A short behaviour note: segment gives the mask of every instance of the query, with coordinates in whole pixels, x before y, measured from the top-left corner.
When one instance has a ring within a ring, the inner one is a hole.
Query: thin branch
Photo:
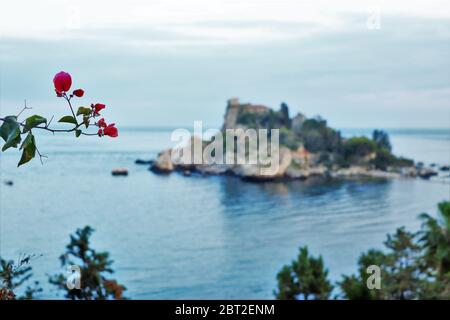
[[[77,124],[78,127],[78,121],[72,106],[70,100],[70,99],[64,92],[64,97],[68,103],[71,110],[73,116]]]
[[[41,164],[42,166],[43,164],[43,160],[41,159],[45,158],[49,158],[46,156],[41,154],[39,150],[35,144],[36,152],[38,153]]]
[[[27,103],[25,98],[24,103],[24,108],[18,113],[16,117],[18,118],[22,113],[26,110],[32,109],[32,107],[27,107]]]
[[[50,120],[46,125],[47,129],[49,127],[54,117],[54,115],[53,114],[51,118],[50,119]]]

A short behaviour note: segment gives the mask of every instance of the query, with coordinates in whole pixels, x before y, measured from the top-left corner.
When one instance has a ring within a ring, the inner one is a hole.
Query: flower
[[[101,128],[106,128],[107,126],[106,122],[105,122],[104,118],[101,118],[97,123],[97,125]]]
[[[53,80],[55,88],[57,94],[60,94],[69,90],[72,84],[72,80],[70,74],[63,71],[61,71],[54,76]]]
[[[116,128],[114,123],[107,125],[103,117],[97,123],[97,124],[99,127],[97,134],[100,137],[105,136],[103,135],[109,136],[114,138],[118,136],[118,129]]]
[[[99,111],[105,108],[105,105],[103,104],[98,103],[94,105],[92,105],[92,107],[94,110],[94,115],[99,115]]]
[[[77,89],[73,91],[73,95],[77,96],[78,97],[83,97],[84,93],[84,90],[82,89]]]
[[[114,138],[118,136],[118,129],[116,128],[114,123],[109,125],[103,130],[104,135],[106,135]]]

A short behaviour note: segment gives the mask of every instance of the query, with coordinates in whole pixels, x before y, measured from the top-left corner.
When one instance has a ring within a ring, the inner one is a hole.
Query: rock
[[[429,179],[430,177],[438,175],[438,173],[434,170],[433,169],[424,167],[425,168],[421,168],[418,172],[418,174],[421,178],[425,179]]]
[[[116,168],[112,170],[111,174],[114,176],[127,176],[128,174],[128,170],[125,168]]]
[[[259,180],[264,181],[277,179],[284,176],[285,172],[289,167],[291,165],[292,159],[291,151],[286,147],[282,147],[279,151],[279,166],[270,167],[265,167],[261,165],[250,164],[242,165],[236,165],[232,170],[235,174],[247,180]]]
[[[8,186],[13,186],[14,182],[11,180],[7,180],[3,182],[5,183],[4,184]]]
[[[159,153],[157,158],[155,159],[151,165],[150,170],[156,173],[169,173],[173,171],[174,170],[174,166],[171,159],[171,149],[167,149]]]
[[[291,179],[299,179],[303,180],[308,178],[310,174],[309,170],[307,169],[300,169],[292,166],[288,168],[285,173],[286,177],[290,178]]]
[[[383,170],[371,170],[366,167],[362,166],[351,166],[348,168],[342,168],[338,170],[331,173],[330,175],[333,177],[356,177],[360,176],[362,177],[383,178],[395,178],[400,177],[400,173],[381,171]]]
[[[450,171],[450,166],[442,166],[438,169],[441,171]]]
[[[154,162],[151,160],[147,160],[137,159],[136,161],[135,159],[135,164],[142,165],[150,165]]]
[[[404,168],[400,168],[399,174],[400,172],[401,176],[408,177],[416,177],[418,172],[417,173],[417,169],[414,167],[402,167]]]
[[[329,174],[328,169],[324,166],[320,166],[304,168],[299,169],[292,166],[290,167],[289,167],[285,173],[286,177],[293,179],[306,179],[313,176],[328,176]]]
[[[191,171],[189,170],[185,170],[184,172],[183,170],[183,175],[186,176],[191,176]]]

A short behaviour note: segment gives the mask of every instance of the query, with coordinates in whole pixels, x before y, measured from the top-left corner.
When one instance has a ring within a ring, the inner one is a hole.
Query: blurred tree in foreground
[[[353,300],[390,299],[450,299],[450,201],[445,201],[438,204],[438,219],[434,218],[427,214],[423,214],[419,217],[423,222],[422,229],[417,233],[411,233],[400,227],[393,235],[389,235],[384,243],[386,250],[382,251],[372,249],[361,255],[358,261],[358,270],[357,274],[346,276],[338,284],[341,290],[340,297]],[[278,291],[274,293],[278,299],[300,299],[302,292],[308,299],[308,294],[312,292],[307,284],[316,284],[317,298],[327,299],[330,295],[331,286],[326,279],[327,271],[317,272],[323,269],[322,259],[313,263],[308,256],[306,248],[301,248],[298,261],[293,262],[292,266],[285,266],[278,275]],[[377,289],[369,289],[368,280],[371,274],[367,272],[369,266],[379,266],[381,273],[381,287]],[[294,271],[294,265],[302,267]]]
[[[35,294],[41,292],[42,290],[39,286],[39,282],[35,281],[32,286],[27,286],[23,295],[17,297],[15,292],[33,276],[32,269],[30,265],[31,260],[37,257],[36,255],[24,255],[19,257],[18,262],[4,260],[0,256],[0,300],[29,299],[33,299]]]
[[[67,275],[60,274],[50,277],[49,281],[59,289],[65,292],[66,298],[77,299],[85,299],[89,300],[94,299],[98,300],[109,299],[124,299],[123,293],[126,289],[123,285],[119,284],[116,280],[107,278],[106,274],[114,273],[111,267],[113,261],[109,259],[109,252],[98,252],[91,248],[89,241],[94,229],[88,226],[82,229],[78,229],[75,234],[70,236],[70,242],[66,247],[66,253],[61,255],[60,259],[63,267],[69,267],[74,265],[79,267],[81,272],[81,289],[69,289],[66,283]]]
[[[298,299],[296,298],[307,300],[312,298],[315,299],[328,299],[332,291],[333,287],[327,278],[329,272],[324,267],[322,256],[315,258],[309,255],[307,247],[301,247],[297,260],[294,260],[291,265],[285,266],[283,268],[277,276],[279,285],[278,290],[275,294],[278,299]]]

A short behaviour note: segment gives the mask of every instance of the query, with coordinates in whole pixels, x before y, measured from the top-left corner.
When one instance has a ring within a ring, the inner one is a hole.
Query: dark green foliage
[[[327,126],[327,122],[318,116],[317,118],[313,119],[307,119],[303,124],[300,130],[299,134],[301,139],[304,143],[305,148],[309,151],[314,152],[326,151],[327,152],[340,152],[342,146],[342,142],[340,132],[334,130]]]
[[[259,129],[260,128],[264,128],[264,122],[265,124],[267,118],[267,114],[263,113],[256,113],[244,111],[240,111],[237,118],[237,123],[247,126],[249,128]]]
[[[372,249],[361,255],[358,261],[358,273],[348,276],[344,275],[342,281],[337,284],[341,290],[340,294],[342,298],[355,300],[390,299],[450,299],[450,202],[446,201],[439,204],[439,215],[437,219],[423,213],[420,217],[423,221],[422,229],[417,233],[411,233],[402,228],[397,229],[396,233],[388,236],[384,244],[387,250],[383,251]],[[293,266],[285,266],[278,275],[278,291],[275,296],[280,299],[289,299],[298,298],[300,293],[297,277],[301,275],[306,283],[313,283],[313,278],[319,283],[323,283],[324,275],[314,271],[324,267],[321,263],[307,263],[307,252],[301,250],[298,262],[293,262]],[[371,273],[367,273],[367,268],[374,265],[381,269],[381,289],[369,289],[367,282]],[[295,268],[296,263],[299,267]]]
[[[283,102],[280,107],[280,112],[282,116],[282,120],[285,127],[290,129],[291,127],[291,121],[289,115],[289,109],[287,104]]]
[[[438,205],[439,211],[439,215],[438,220],[423,212],[420,217],[423,222],[423,230],[420,235],[421,235],[420,241],[424,245],[425,249],[424,257],[428,265],[435,266],[436,275],[439,280],[447,276],[448,278],[450,271],[450,202],[443,202]]]
[[[34,116],[29,117],[26,119],[23,131],[23,133],[25,133],[36,127],[41,124],[47,123],[47,119],[41,116],[37,115],[32,115]]]
[[[363,157],[367,155],[376,151],[377,147],[375,142],[365,137],[354,137],[347,140],[344,145],[344,154],[347,159],[358,157]]]
[[[281,127],[279,134],[280,134],[279,139],[280,137],[280,144],[285,146],[293,150],[296,150],[301,144],[301,142],[292,130],[286,129],[288,128],[283,127],[282,129]]]
[[[385,131],[381,130],[374,130],[372,134],[372,139],[376,144],[379,149],[384,149],[390,152],[392,151],[392,147],[390,142],[388,134]]]
[[[374,158],[373,163],[377,169],[386,170],[388,166],[391,166],[395,164],[397,160],[395,156],[391,154],[389,150],[383,148],[377,150],[375,160]]]
[[[386,255],[382,252],[378,250],[371,249],[366,253],[361,255],[358,261],[358,273],[355,275],[347,276],[343,275],[343,279],[338,285],[340,286],[345,298],[352,300],[364,300],[381,299],[382,295],[380,290],[369,290],[366,284],[369,275],[366,271],[368,267],[372,265],[376,265],[381,266],[386,260]],[[381,284],[384,288],[384,273],[382,273],[382,282]]]
[[[63,267],[68,267],[72,265],[80,266],[81,272],[81,290],[75,289],[71,290],[66,287],[66,276],[61,274],[50,277],[49,281],[53,284],[60,290],[64,291],[67,298],[76,299],[98,300],[109,299],[124,299],[122,293],[127,289],[123,286],[118,284],[116,280],[106,278],[106,274],[113,273],[112,265],[113,261],[109,257],[109,252],[98,252],[90,247],[89,240],[94,230],[91,227],[87,226],[82,229],[78,229],[75,234],[70,236],[70,242],[66,247],[66,253],[61,255],[60,259]]]
[[[295,300],[298,294],[298,290],[297,286],[296,281],[293,274],[291,266],[284,266],[277,276],[278,284],[278,290],[275,294],[277,299],[286,300]]]
[[[344,141],[343,140],[340,132],[327,126],[327,121],[319,117],[306,119],[299,124],[294,128],[292,126],[292,121],[289,117],[289,109],[286,103],[282,103],[279,111],[274,111],[270,109],[266,111],[253,111],[244,104],[237,115],[237,123],[248,128],[259,129],[280,129],[280,144],[285,146],[292,150],[296,149],[303,145],[307,151],[314,153],[318,153],[320,158],[319,163],[323,164],[330,168],[334,165],[341,167],[348,167],[352,165],[356,165],[373,166],[378,169],[385,170],[391,168],[409,167],[413,165],[413,161],[408,159],[400,158],[395,157],[391,152],[391,146],[388,134],[382,130],[373,130],[372,139],[365,137],[354,137]]]
[[[35,258],[35,255],[25,255],[18,258],[18,262],[4,260],[0,256],[0,300],[23,299],[33,299],[35,294],[41,292],[42,290],[39,285],[38,281],[33,282],[33,286],[27,286],[22,296],[15,296],[22,286],[29,281],[33,274],[31,265],[30,264],[31,259]]]
[[[322,257],[315,258],[315,257],[309,255],[307,247],[301,247],[298,258],[289,266],[284,266],[277,277],[278,281],[278,291],[274,293],[278,299],[288,299],[292,300],[297,299],[302,299],[306,300],[311,299],[328,299],[333,289],[333,287],[327,278],[328,276],[328,271],[324,267]]]
[[[279,111],[275,111],[269,108],[266,112],[254,112],[250,110],[246,110],[244,106],[239,112],[237,119],[237,123],[243,125],[247,127],[256,129],[263,128],[270,130],[271,129],[276,129],[285,128],[289,129],[291,125],[291,121],[289,117],[289,111],[288,106],[283,102]]]
[[[420,291],[422,279],[418,263],[418,259],[420,252],[420,248],[415,241],[416,235],[406,231],[404,228],[399,228],[394,235],[388,235],[388,240],[384,243],[388,250],[386,253],[378,250],[370,250],[361,256],[358,262],[358,274],[350,276],[343,276],[343,281],[339,284],[342,290],[344,298],[353,300],[374,299],[416,299],[420,297]],[[371,265],[379,266],[382,271],[381,278],[382,282],[381,289],[368,289],[366,282],[370,274],[366,272],[367,268]]]

